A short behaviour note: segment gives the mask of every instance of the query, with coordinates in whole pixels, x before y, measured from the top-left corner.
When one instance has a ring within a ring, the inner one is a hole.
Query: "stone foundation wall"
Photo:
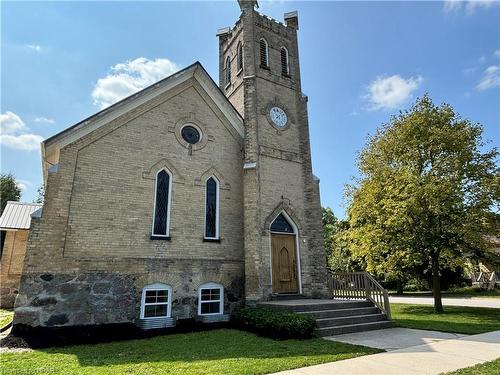
[[[224,285],[224,313],[231,313],[240,306],[244,298],[243,264],[207,265],[202,272],[185,273],[186,268],[195,268],[185,264],[182,268],[166,267],[165,271],[139,274],[124,274],[97,272],[75,273],[29,273],[22,276],[23,288],[16,301],[14,325],[22,324],[34,327],[39,326],[45,327],[123,323],[132,323],[139,318],[141,295],[144,286],[155,283],[163,283],[173,287],[172,305],[172,316],[179,319],[193,318],[197,315],[198,287],[205,282],[216,282]]]

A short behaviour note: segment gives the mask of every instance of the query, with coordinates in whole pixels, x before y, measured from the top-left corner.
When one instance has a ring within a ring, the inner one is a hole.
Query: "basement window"
[[[171,317],[171,301],[172,289],[169,285],[157,283],[144,287],[142,292],[141,307],[141,312],[140,319],[148,319],[162,317]]]
[[[219,315],[223,313],[224,289],[222,285],[214,283],[207,283],[200,286],[199,290],[198,301],[198,315]]]

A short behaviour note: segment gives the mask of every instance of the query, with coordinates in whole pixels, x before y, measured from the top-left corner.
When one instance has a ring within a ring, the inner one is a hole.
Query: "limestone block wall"
[[[245,172],[245,221],[246,287],[247,299],[268,299],[272,292],[270,263],[271,259],[269,220],[270,216],[277,215],[280,209],[287,212],[299,229],[300,268],[302,292],[305,296],[327,297],[326,268],[326,257],[323,244],[320,200],[318,182],[313,180],[307,109],[307,99],[301,92],[300,73],[296,27],[288,26],[252,11],[244,13],[240,22],[244,25],[245,52],[250,51],[246,57],[244,102],[246,131],[245,156],[248,162],[256,162],[256,170]],[[287,114],[288,124],[280,130],[271,124],[268,117],[268,112],[271,106],[281,107]],[[269,49],[269,69],[260,68],[260,37],[267,41]],[[285,47],[289,54],[290,77],[281,75],[280,47]],[[258,223],[252,227],[253,219]]]
[[[0,299],[0,306],[3,308],[12,308],[16,297],[18,293],[21,278],[23,263],[25,255],[29,230],[8,230],[6,234],[2,255],[0,269],[0,288],[1,292]]]
[[[232,311],[244,299],[242,156],[243,140],[195,80],[189,80],[61,149],[58,172],[48,175],[45,205],[42,218],[33,219],[19,295],[16,302],[14,323],[35,326],[54,326],[132,322],[139,317],[140,296],[143,286],[154,283],[165,283],[173,287],[172,315],[181,318],[193,317],[197,311],[197,287],[207,281],[224,285],[226,312]],[[172,173],[170,240],[151,240],[156,171],[165,167]],[[220,242],[204,242],[205,179],[214,174],[220,181]],[[181,126],[189,121],[201,129],[203,142],[190,148],[181,142],[179,134]]]

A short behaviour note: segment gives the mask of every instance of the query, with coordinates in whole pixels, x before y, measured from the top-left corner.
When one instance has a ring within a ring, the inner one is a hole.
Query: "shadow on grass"
[[[52,359],[53,363],[58,367],[57,358],[77,358],[79,366],[112,366],[134,364],[150,364],[154,362],[161,362],[166,363],[170,366],[185,366],[192,362],[215,361],[220,361],[227,367],[231,360],[258,364],[256,360],[274,360],[275,368],[292,368],[306,365],[355,357],[380,352],[380,350],[316,338],[305,340],[274,340],[257,336],[251,333],[230,329],[220,329],[211,331],[159,336],[146,339],[124,341],[116,342],[42,349],[32,352],[18,354],[35,363],[41,363],[41,356]]]

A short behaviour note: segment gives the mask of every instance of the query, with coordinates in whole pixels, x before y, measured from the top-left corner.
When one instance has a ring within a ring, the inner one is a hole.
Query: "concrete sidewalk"
[[[500,309],[500,298],[482,298],[476,297],[472,298],[460,297],[445,297],[441,299],[444,306],[455,306],[478,307],[496,308]],[[389,296],[390,303],[422,304],[427,305],[433,305],[434,301],[432,297],[419,297]]]
[[[404,328],[389,328],[379,330],[367,331],[324,337],[326,339],[332,341],[338,341],[355,345],[359,345],[391,351],[413,347],[440,341],[461,338],[469,335],[450,333],[435,331],[423,330]]]
[[[309,375],[346,374],[395,375],[406,374],[410,375],[437,374],[448,372],[486,362],[500,358],[500,330],[478,335],[474,335],[456,339],[446,340],[431,343],[387,352],[318,365],[276,373],[282,375]]]

